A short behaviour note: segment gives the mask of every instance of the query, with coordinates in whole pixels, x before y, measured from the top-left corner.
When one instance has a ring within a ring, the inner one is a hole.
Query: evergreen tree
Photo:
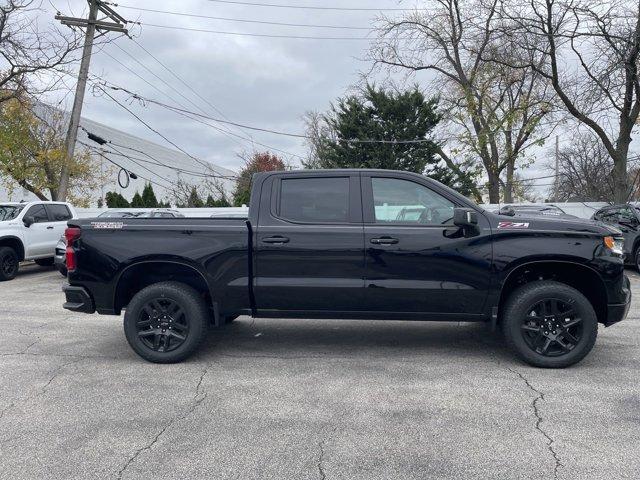
[[[143,200],[140,194],[136,191],[132,199],[131,204],[131,208],[145,208],[145,205]]]
[[[119,193],[113,192],[107,192],[105,196],[106,206],[109,208],[129,208],[130,206],[129,202]]]
[[[310,133],[313,160],[304,163],[306,168],[374,168],[406,171],[424,174],[447,185],[465,190],[467,185],[473,185],[469,178],[461,178],[444,165],[436,154],[438,146],[429,135],[442,118],[437,110],[438,98],[427,99],[417,87],[403,92],[387,91],[368,84],[361,94],[340,99],[326,115],[311,115],[307,125]],[[369,142],[359,143],[358,140],[373,140],[381,143]],[[464,174],[472,178],[472,173]]]
[[[222,195],[220,198],[216,199],[213,198],[212,195],[208,195],[205,205],[206,207],[215,208],[226,207],[230,207],[231,205],[229,201],[227,200],[226,196]]]
[[[201,208],[205,206],[205,204],[202,200],[196,188],[194,186],[191,190],[187,203],[187,208]]]
[[[151,183],[150,183],[146,183],[142,193],[142,200],[144,207],[149,208],[159,208],[159,203],[157,199]]]

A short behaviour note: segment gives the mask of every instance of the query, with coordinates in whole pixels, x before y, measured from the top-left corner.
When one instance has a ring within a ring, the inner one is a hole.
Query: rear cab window
[[[350,179],[347,175],[342,177],[283,178],[280,183],[279,199],[277,206],[276,216],[284,220],[296,223],[348,223],[350,215]]]
[[[72,219],[72,215],[69,209],[66,205],[62,204],[47,204],[46,207],[52,220],[56,222],[65,221]]]

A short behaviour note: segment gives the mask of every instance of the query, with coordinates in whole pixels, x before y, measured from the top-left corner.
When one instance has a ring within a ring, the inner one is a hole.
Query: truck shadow
[[[475,357],[486,360],[514,362],[514,355],[505,347],[500,331],[492,332],[489,324],[477,323],[353,320],[331,320],[253,319],[242,317],[222,330],[212,332],[208,341],[203,346],[198,356],[213,359],[226,356],[237,357],[310,358],[347,358],[351,357],[382,358],[401,358],[413,356],[436,355],[440,358],[457,357]]]

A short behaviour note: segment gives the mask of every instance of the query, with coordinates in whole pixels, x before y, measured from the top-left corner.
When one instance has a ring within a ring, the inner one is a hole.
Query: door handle
[[[289,242],[289,238],[288,237],[278,236],[275,236],[271,237],[266,237],[261,239],[261,242],[269,244],[284,244]]]
[[[46,229],[49,230],[54,229],[54,227],[52,226],[47,226]]]
[[[400,241],[398,239],[390,237],[382,237],[378,238],[374,238],[370,239],[370,243],[378,245],[391,245],[396,244]]]

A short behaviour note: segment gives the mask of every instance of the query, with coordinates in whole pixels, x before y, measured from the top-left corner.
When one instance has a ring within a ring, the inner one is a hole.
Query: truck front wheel
[[[505,303],[502,319],[502,328],[507,344],[523,360],[531,365],[546,368],[564,368],[579,362],[590,352],[596,341],[598,326],[596,314],[589,300],[577,290],[563,283],[552,281],[536,281],[524,285],[513,292]]]
[[[19,266],[19,261],[18,256],[15,251],[9,247],[0,247],[0,281],[6,281],[14,279],[18,272]]]
[[[176,282],[163,282],[148,286],[135,295],[127,307],[124,319],[124,330],[128,343],[139,356],[153,363],[174,363],[184,360],[197,350],[206,336],[208,320],[208,309],[205,302],[197,291],[189,286]]]

